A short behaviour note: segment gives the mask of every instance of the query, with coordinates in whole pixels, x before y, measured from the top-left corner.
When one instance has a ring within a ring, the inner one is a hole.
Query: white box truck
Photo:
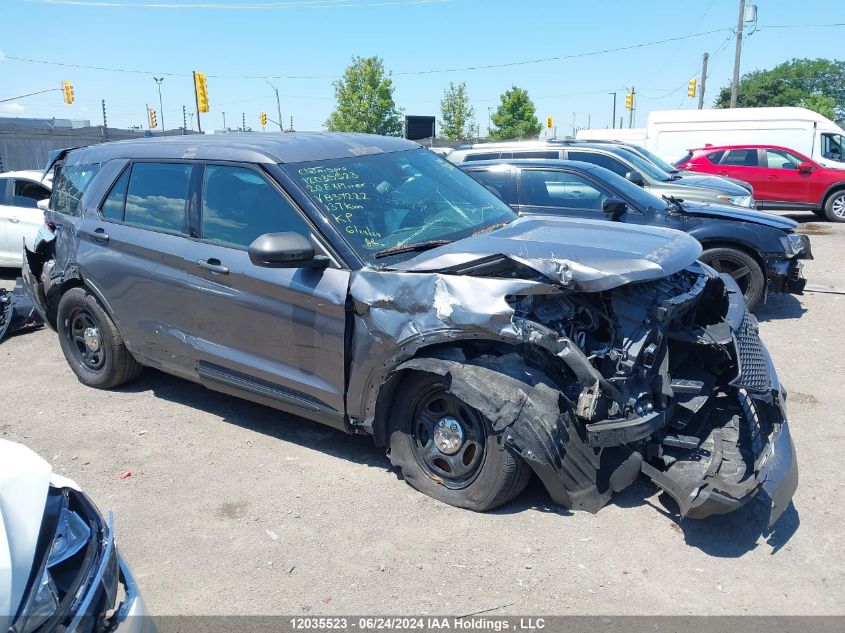
[[[810,157],[824,166],[845,170],[845,131],[827,118],[808,109],[796,107],[773,107],[769,108],[749,108],[651,111],[646,128],[615,130],[579,130],[577,138],[614,139],[642,145],[662,158],[671,162],[679,161],[690,149],[707,145],[770,144],[790,148]]]

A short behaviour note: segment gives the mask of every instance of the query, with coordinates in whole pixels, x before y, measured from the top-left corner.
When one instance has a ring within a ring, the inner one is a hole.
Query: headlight
[[[91,615],[92,599],[94,594],[106,596],[102,603],[112,599],[109,607],[114,604],[117,583],[116,566],[117,562],[110,530],[92,503],[83,494],[67,489],[51,488],[44,514],[39,542],[44,541],[45,545],[35,563],[38,567],[37,579],[29,590],[19,617],[11,628],[18,633],[63,630],[74,631],[82,614]],[[52,537],[47,550],[46,543],[51,533]]]
[[[790,233],[780,239],[785,251],[789,255],[798,255],[803,251],[804,247],[802,236],[794,233]]]
[[[752,196],[736,196],[720,195],[716,198],[721,201],[726,202],[733,205],[747,208],[751,208],[754,204],[754,200]]]

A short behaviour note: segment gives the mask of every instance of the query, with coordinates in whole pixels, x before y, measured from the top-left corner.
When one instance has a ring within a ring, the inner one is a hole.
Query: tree
[[[816,112],[829,119],[833,120],[837,120],[836,105],[836,101],[832,96],[815,93],[804,98],[798,105]]]
[[[471,138],[475,130],[474,119],[475,112],[469,101],[464,81],[457,85],[451,82],[445,91],[441,103],[441,134],[450,140],[457,141]]]
[[[491,117],[492,128],[489,135],[491,140],[501,140],[535,138],[539,137],[542,126],[536,115],[536,109],[526,90],[514,86],[501,95],[501,103],[496,111]]]
[[[758,70],[743,75],[738,85],[737,106],[743,107],[800,106],[804,103],[810,103],[809,107],[815,110],[817,106],[825,109],[832,101],[834,105],[834,119],[845,118],[845,61],[839,61],[823,59],[793,59],[768,70]],[[715,103],[716,107],[723,108],[728,107],[730,102],[730,86],[722,88]],[[825,96],[829,99],[818,99]]]
[[[394,136],[401,136],[403,131],[402,111],[398,110],[393,98],[394,87],[388,73],[384,69],[383,61],[377,56],[365,58],[356,55],[349,66],[345,69],[343,77],[333,82],[337,104],[324,125],[329,131],[348,132],[360,132]]]

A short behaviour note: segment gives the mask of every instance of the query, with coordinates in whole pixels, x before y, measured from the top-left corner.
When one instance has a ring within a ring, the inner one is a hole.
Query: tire
[[[59,303],[57,313],[57,330],[61,347],[67,362],[80,381],[87,386],[102,389],[110,389],[132,380],[141,373],[142,367],[130,353],[115,325],[93,294],[83,287],[75,287],[65,292]]]
[[[727,247],[717,247],[705,249],[699,259],[705,263],[711,266],[719,272],[727,273],[736,281],[743,293],[747,307],[751,312],[756,308],[765,295],[766,281],[764,273],[759,263],[752,256],[741,250]]]
[[[825,202],[824,209],[824,214],[827,219],[833,222],[845,222],[845,190],[840,190],[831,194]]]
[[[406,482],[419,491],[447,504],[479,512],[487,511],[509,502],[522,492],[533,472],[513,448],[505,445],[493,431],[490,420],[448,391],[443,378],[439,375],[410,370],[402,379],[392,406],[394,418],[389,440],[391,462],[400,469]],[[433,437],[441,423],[458,425],[459,431],[441,431],[438,444]],[[451,454],[442,452],[440,448],[457,451]],[[460,438],[460,447],[453,447]]]

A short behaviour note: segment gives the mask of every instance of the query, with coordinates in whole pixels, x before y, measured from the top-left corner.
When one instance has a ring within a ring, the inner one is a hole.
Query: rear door
[[[782,149],[768,148],[763,151],[763,164],[768,171],[764,184],[759,192],[755,188],[755,192],[759,198],[773,201],[794,202],[815,202],[811,198],[810,191],[813,184],[813,172],[803,173],[798,171],[798,165],[808,160],[794,153]]]
[[[189,340],[192,324],[185,307],[190,298],[184,265],[188,242],[187,202],[191,179],[197,166],[189,162],[143,162],[110,164],[102,177],[114,180],[98,208],[86,209],[80,224],[76,259],[83,275],[99,296],[114,319],[130,350],[146,364],[160,367],[178,375],[192,376],[193,363]]]
[[[736,178],[753,185],[755,197],[762,200],[766,199],[764,192],[766,187],[768,170],[760,164],[760,151],[755,148],[745,148],[741,149],[731,149],[724,152],[720,157],[717,165],[715,165],[714,174]]]
[[[195,235],[185,256],[192,296],[184,308],[194,326],[192,344],[196,350],[200,379],[211,387],[251,398],[344,429],[346,302],[350,273],[336,264],[323,268],[270,268],[253,265],[246,249],[262,233],[296,232],[314,241],[318,253],[332,255],[320,242],[319,236],[291,199],[256,165],[207,164],[201,177],[193,230]]]
[[[51,193],[48,188],[32,180],[20,178],[14,178],[10,184],[11,204],[7,216],[7,236],[10,248],[17,253],[17,259],[20,260],[22,255],[22,244],[25,239],[28,247],[32,249],[37,231],[44,225],[44,212],[36,206],[39,201],[49,199]]]
[[[470,169],[466,170],[467,173],[503,200],[503,201],[517,210],[516,192],[515,181],[516,170],[512,169]]]

